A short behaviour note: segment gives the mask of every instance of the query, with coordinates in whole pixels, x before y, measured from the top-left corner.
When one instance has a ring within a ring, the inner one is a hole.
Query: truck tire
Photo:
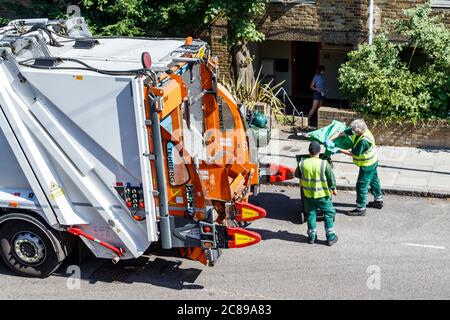
[[[254,185],[251,186],[251,191],[252,195],[256,197],[256,195],[257,197],[260,191],[260,185],[258,184]]]
[[[303,224],[305,223],[307,219],[306,220],[306,216],[303,210],[301,212],[300,210],[299,217],[299,224]]]
[[[15,219],[7,221],[0,226],[0,254],[4,262],[12,271],[21,276],[37,278],[45,278],[51,275],[62,263],[66,257],[60,237],[50,230],[43,224],[36,219],[32,218],[28,220],[22,219]]]

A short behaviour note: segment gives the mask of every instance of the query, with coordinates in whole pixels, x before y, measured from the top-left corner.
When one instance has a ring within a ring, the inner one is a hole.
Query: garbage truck
[[[240,248],[254,245],[261,240],[260,235],[245,228],[247,223],[265,217],[267,211],[248,202],[249,195],[258,185],[261,174],[253,139],[249,133],[249,127],[234,98],[218,81],[218,60],[213,56],[207,43],[190,37],[179,39],[112,37],[93,37],[83,17],[64,20],[34,19],[14,20],[0,30],[0,254],[5,264],[17,274],[30,277],[47,277],[55,271],[80,240],[98,258],[110,259],[114,262],[142,257],[153,242],[165,249],[179,248],[184,257],[212,266],[217,262],[222,249]]]

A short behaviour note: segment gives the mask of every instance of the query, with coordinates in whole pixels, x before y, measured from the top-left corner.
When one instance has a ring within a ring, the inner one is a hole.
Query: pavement
[[[427,197],[450,198],[450,149],[431,149],[403,147],[378,146],[379,167],[378,172],[384,193],[388,193]],[[297,167],[295,156],[299,154],[308,154],[308,146],[310,142],[304,138],[286,130],[273,129],[271,143],[266,147],[259,149],[259,161],[266,163],[278,163],[293,168]],[[337,154],[332,156],[338,189],[354,190],[358,174],[358,169],[352,162],[351,158],[343,154]],[[284,184],[298,184],[298,179],[294,179],[284,182]]]
[[[342,214],[353,207],[355,191],[341,191],[334,199],[337,214],[335,228],[340,240],[332,247],[324,246],[325,234],[322,221],[318,225],[319,244],[309,245],[306,240],[306,224],[299,224],[299,187],[262,185],[260,195],[251,198],[252,202],[267,209],[268,216],[251,224],[250,229],[260,233],[263,239],[259,244],[246,248],[225,250],[215,267],[206,267],[197,262],[180,258],[176,250],[171,252],[150,251],[148,258],[113,265],[110,261],[89,258],[80,263],[75,259],[70,259],[51,277],[44,279],[23,278],[12,274],[0,261],[0,299],[118,299],[122,300],[157,299],[173,300],[184,299],[246,300],[253,299],[450,299],[450,234],[447,229],[450,224],[450,202],[443,199],[386,195],[384,210],[369,209],[366,217],[350,217]]]

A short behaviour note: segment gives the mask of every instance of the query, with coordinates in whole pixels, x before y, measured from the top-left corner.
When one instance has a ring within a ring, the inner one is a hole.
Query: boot
[[[358,208],[351,211],[347,211],[349,212],[345,213],[349,216],[365,216],[366,212],[366,211],[365,207],[364,209],[358,209]]]
[[[327,245],[330,246],[334,245],[338,240],[338,236],[336,234],[333,240],[327,240]]]
[[[310,244],[314,244],[317,238],[317,236],[316,229],[308,229],[307,233],[308,235],[308,243]]]
[[[368,203],[367,207],[379,209],[382,209],[383,207],[383,201],[372,201]]]

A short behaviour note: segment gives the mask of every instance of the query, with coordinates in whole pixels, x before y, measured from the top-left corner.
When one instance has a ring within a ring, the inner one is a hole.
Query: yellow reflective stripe
[[[308,179],[303,179],[304,181],[310,183],[315,183],[313,182],[320,183],[324,181],[322,180]]]
[[[325,161],[322,160],[321,162],[320,173],[320,178],[323,180],[324,175]]]
[[[353,158],[357,160],[368,160],[374,157],[375,157],[375,149],[372,147],[364,153],[358,156],[357,155],[353,155]]]
[[[326,190],[322,187],[319,187],[315,188],[311,187],[303,187],[303,190],[313,191],[317,191]]]
[[[242,211],[242,218],[245,219],[253,218],[254,217],[259,216],[259,213],[255,211],[248,208],[243,208]]]
[[[238,233],[236,233],[235,236],[235,243],[236,245],[240,245],[251,242],[256,240],[256,239],[247,235],[242,234]]]

